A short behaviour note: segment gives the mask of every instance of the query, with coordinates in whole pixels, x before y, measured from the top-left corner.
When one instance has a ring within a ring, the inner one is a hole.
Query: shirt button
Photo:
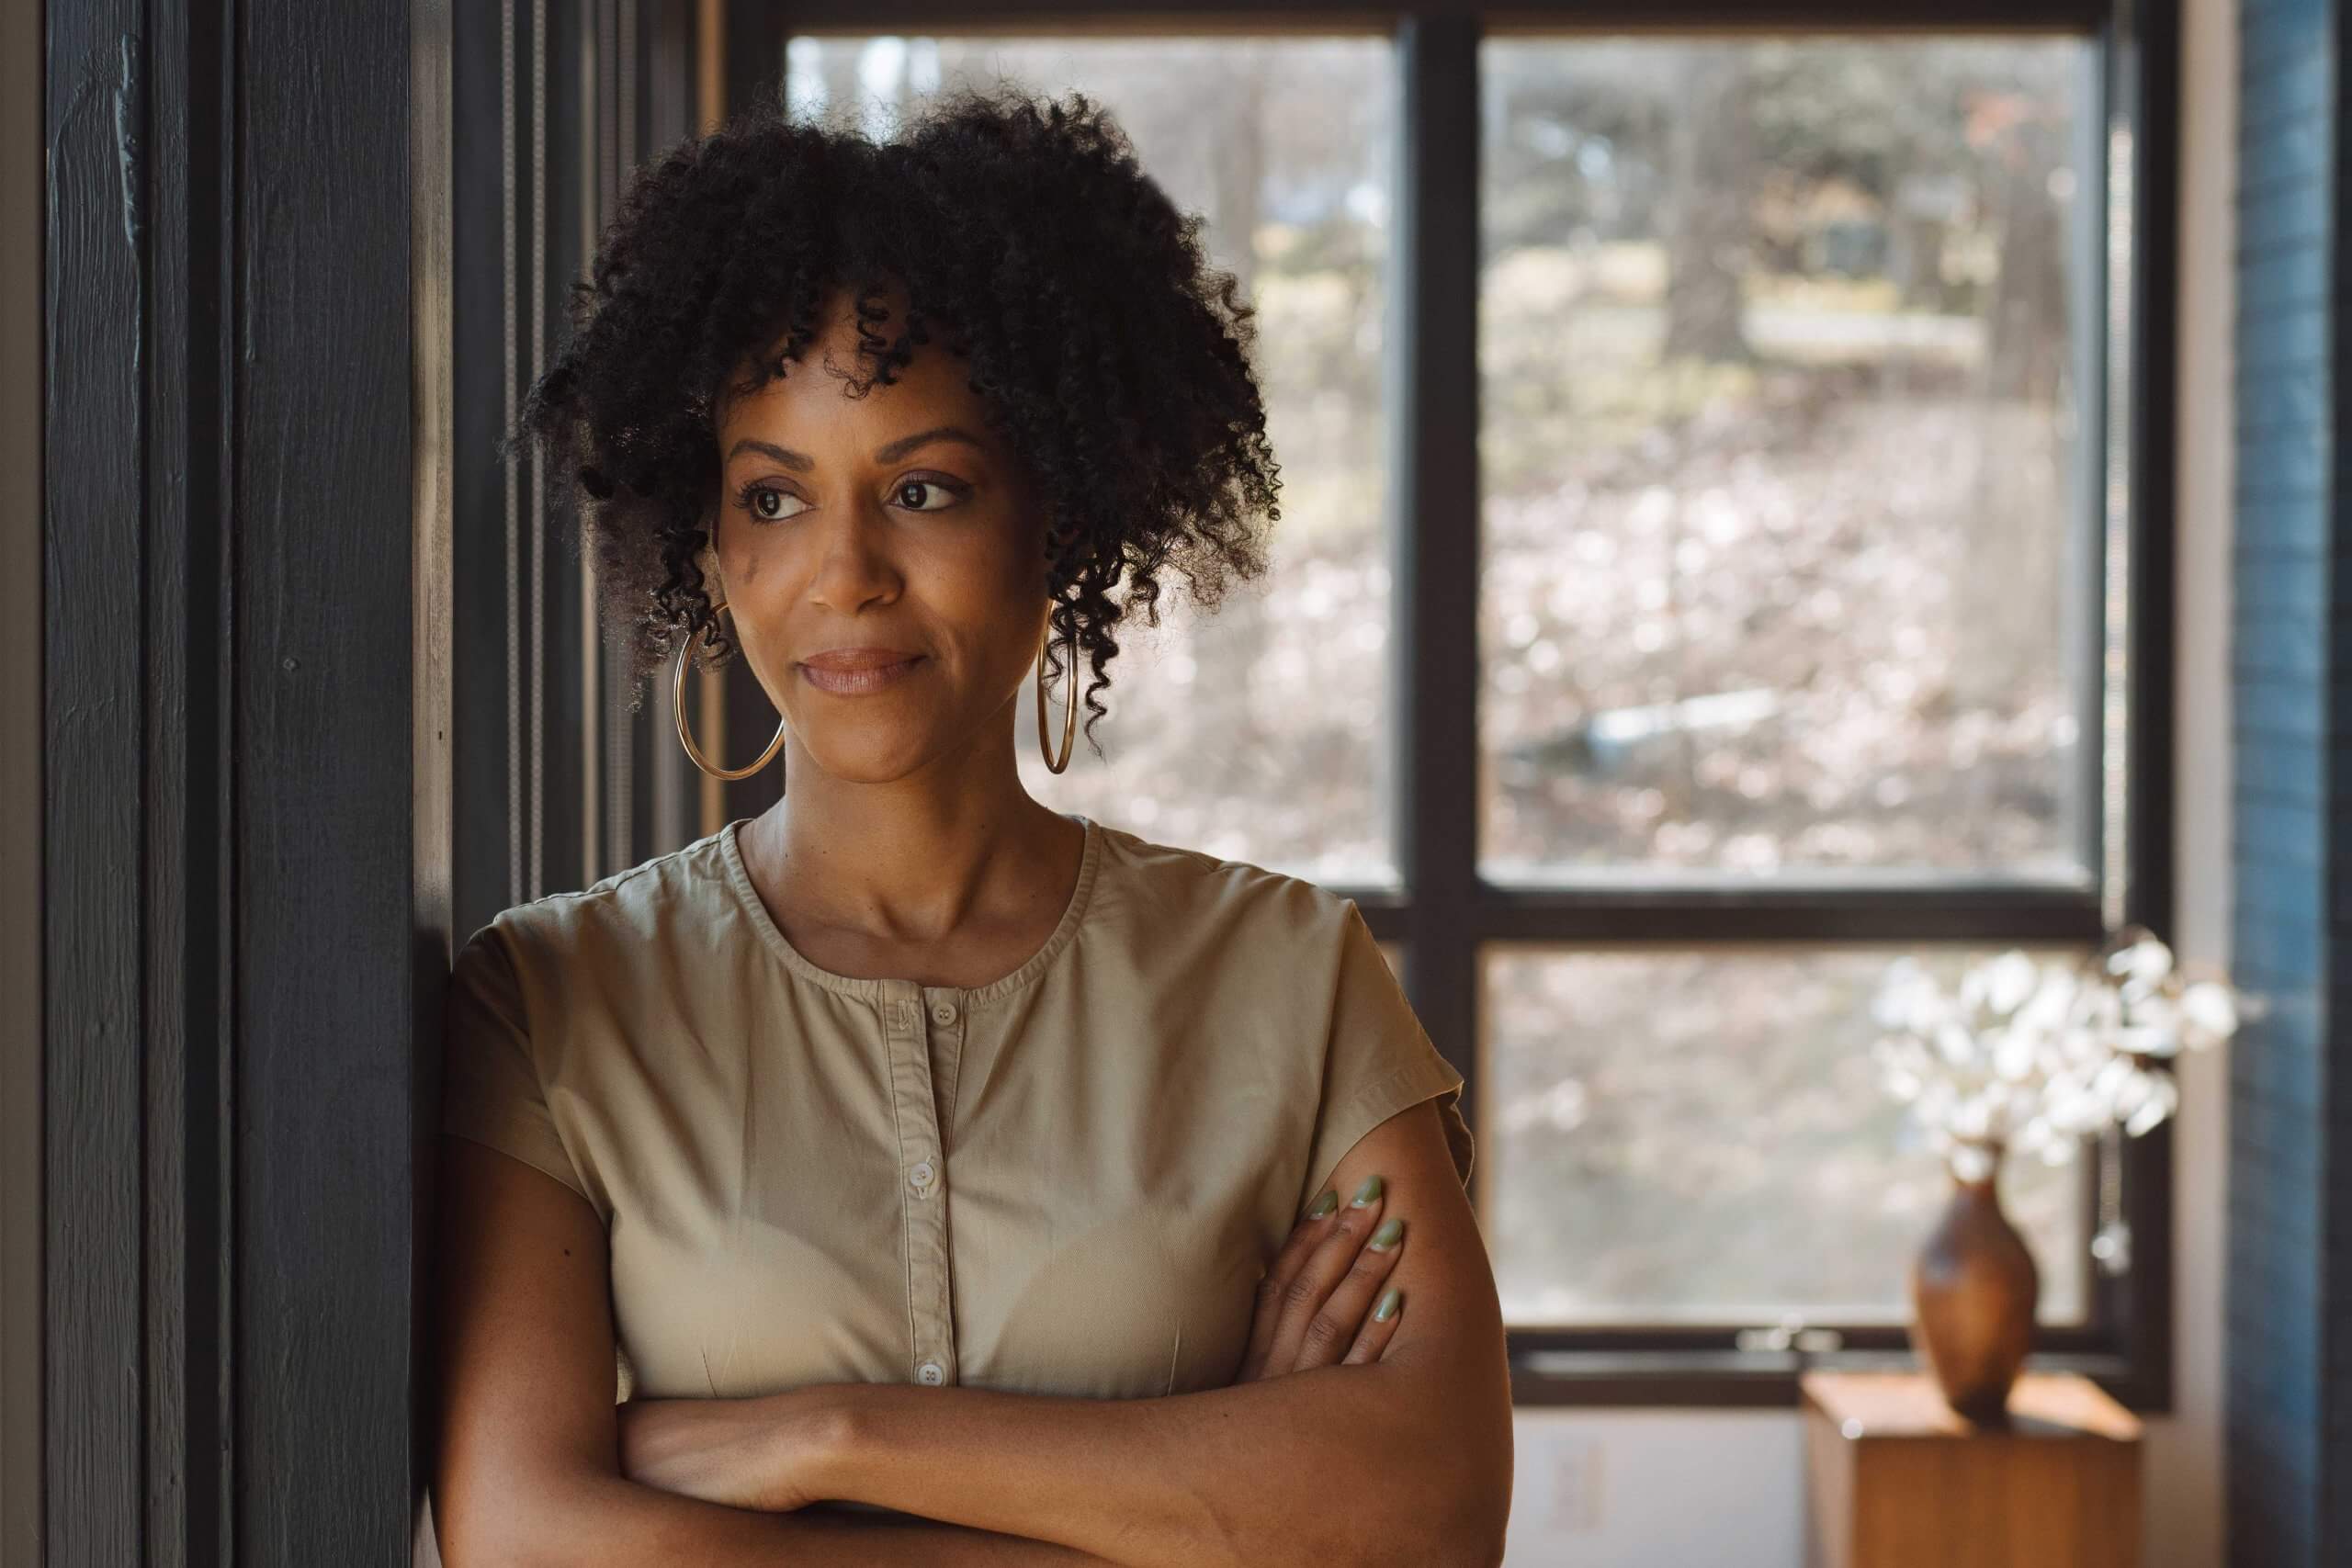
[[[927,1385],[936,1386],[944,1382],[944,1371],[936,1361],[924,1361],[918,1370],[918,1374],[922,1382]]]
[[[956,1008],[952,1003],[942,1000],[934,1003],[931,1010],[933,1021],[943,1026],[952,1024],[957,1016]]]
[[[919,1191],[927,1191],[934,1182],[936,1176],[935,1167],[928,1160],[917,1163],[910,1172],[910,1183]]]

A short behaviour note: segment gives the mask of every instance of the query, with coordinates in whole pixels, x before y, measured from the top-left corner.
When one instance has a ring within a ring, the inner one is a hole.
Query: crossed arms
[[[1377,1127],[1343,1157],[1332,1179],[1342,1207],[1290,1243],[1270,1270],[1242,1378],[1233,1387],[1154,1399],[1101,1401],[896,1384],[833,1384],[750,1401],[660,1401],[637,1410],[611,1403],[613,1348],[604,1234],[592,1210],[548,1177],[479,1145],[445,1140],[440,1257],[444,1406],[435,1493],[436,1526],[447,1568],[546,1562],[615,1567],[683,1560],[732,1565],[865,1563],[1373,1564],[1481,1568],[1499,1562],[1512,1473],[1509,1386],[1498,1305],[1484,1247],[1445,1147],[1435,1103],[1424,1101]],[[1383,1326],[1364,1322],[1362,1241],[1381,1213],[1406,1220],[1410,1241],[1381,1264],[1408,1306]],[[1380,1209],[1352,1212],[1346,1200],[1373,1173],[1386,1182]],[[864,1504],[893,1514],[843,1514],[822,1500]]]

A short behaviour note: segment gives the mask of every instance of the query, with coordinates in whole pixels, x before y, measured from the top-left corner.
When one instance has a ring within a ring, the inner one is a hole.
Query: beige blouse
[[[1077,816],[1086,834],[1072,899],[1044,945],[1009,976],[970,989],[843,976],[820,968],[787,943],[750,883],[737,843],[740,823],[594,885],[507,909],[472,936],[457,958],[447,996],[443,1130],[525,1160],[584,1197],[607,1227],[621,1397],[746,1397],[816,1382],[900,1381],[1098,1397],[1159,1395],[1228,1385],[1246,1348],[1256,1282],[1303,1209],[1361,1136],[1396,1112],[1435,1096],[1465,1185],[1474,1147],[1459,1106],[1462,1080],[1421,1029],[1354,903],[1301,879],[1168,846]]]

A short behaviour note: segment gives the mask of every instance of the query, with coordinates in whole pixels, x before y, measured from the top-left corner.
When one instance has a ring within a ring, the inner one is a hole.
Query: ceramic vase
[[[2001,1208],[1998,1194],[1999,1150],[1996,1147],[1955,1167],[1951,1197],[1911,1269],[1912,1342],[1954,1412],[1982,1426],[2004,1423],[2008,1395],[2030,1349],[2038,1304],[2039,1274],[2030,1250]]]

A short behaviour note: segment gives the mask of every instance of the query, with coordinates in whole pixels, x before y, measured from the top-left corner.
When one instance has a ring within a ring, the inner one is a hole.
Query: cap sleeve
[[[494,924],[477,931],[455,959],[445,1000],[442,1131],[490,1146],[542,1170],[587,1199],[588,1192],[557,1130],[531,1051],[519,986],[507,942]]]
[[[1458,1177],[1468,1186],[1476,1149],[1459,1104],[1464,1078],[1438,1051],[1419,1021],[1353,899],[1345,901],[1318,1113],[1308,1164],[1307,1181],[1297,1200],[1301,1209],[1327,1184],[1335,1167],[1363,1136],[1392,1116],[1428,1099],[1440,1098],[1441,1119]]]

